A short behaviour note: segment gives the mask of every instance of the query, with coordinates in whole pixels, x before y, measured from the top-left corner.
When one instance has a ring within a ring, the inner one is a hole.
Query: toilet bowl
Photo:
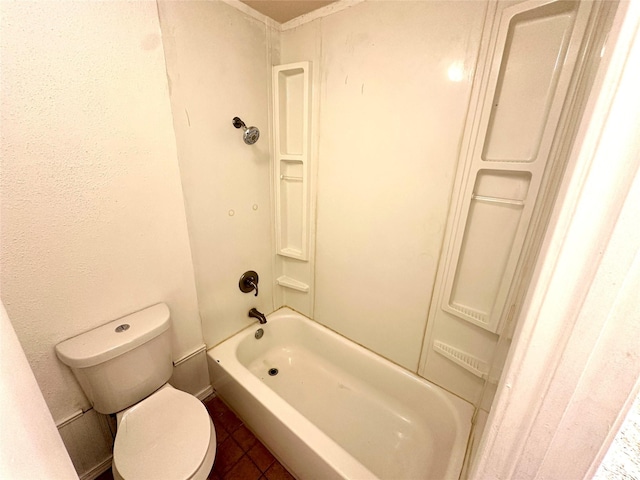
[[[104,414],[116,414],[117,426],[113,456],[113,476],[119,480],[142,480],[155,479],[178,480],[205,480],[212,469],[216,451],[216,436],[213,424],[204,405],[194,396],[176,389],[167,383],[173,371],[170,336],[170,314],[167,305],[161,303],[127,316],[65,341],[56,346],[56,354],[61,361],[70,367],[95,410]]]
[[[205,480],[210,472],[216,452],[216,436],[214,427],[206,409],[196,398],[167,384],[154,394],[130,408],[117,414],[117,423],[118,427],[114,447],[112,470],[115,480],[144,479],[160,479]]]

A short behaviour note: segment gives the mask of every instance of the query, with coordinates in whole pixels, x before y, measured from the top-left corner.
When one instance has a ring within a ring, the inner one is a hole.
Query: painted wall
[[[65,339],[162,300],[172,310],[174,358],[178,358],[203,343],[175,145],[160,28],[154,2],[32,2],[1,2],[1,151],[2,166],[1,189],[2,212],[1,236],[2,298],[56,423],[90,406],[69,369],[55,358],[54,345]],[[76,423],[67,446],[80,474],[110,454],[110,446],[97,441],[102,434],[88,414]],[[203,384],[190,386],[194,392],[207,388],[206,364],[203,357],[192,368],[206,375],[192,375]],[[82,438],[92,438],[97,444],[90,447]]]
[[[58,432],[33,374],[3,305],[0,302],[0,393],[0,409],[3,415],[3,434],[0,443],[0,476],[4,478],[25,479],[32,478],[69,479],[77,478],[75,470]]]
[[[444,231],[484,17],[486,2],[366,2],[281,33],[281,63],[310,59],[321,73],[317,79],[320,97],[315,297],[314,319],[414,372],[417,368]]]
[[[213,346],[256,320],[246,317],[250,308],[255,307],[267,314],[273,310],[272,289],[272,264],[273,254],[271,232],[269,143],[268,115],[271,30],[265,24],[222,2],[185,2],[159,1],[159,10],[170,88],[172,111],[190,235],[204,336],[207,346]],[[244,144],[241,131],[233,127],[231,119],[236,116],[261,130],[261,139],[252,146]],[[239,278],[246,270],[255,270],[260,276],[258,297],[240,292],[238,285]]]

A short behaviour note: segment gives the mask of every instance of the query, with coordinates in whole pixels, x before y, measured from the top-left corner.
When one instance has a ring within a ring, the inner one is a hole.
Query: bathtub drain
[[[277,375],[279,371],[278,370],[277,368],[272,368],[268,370],[268,374],[271,376],[273,376]]]

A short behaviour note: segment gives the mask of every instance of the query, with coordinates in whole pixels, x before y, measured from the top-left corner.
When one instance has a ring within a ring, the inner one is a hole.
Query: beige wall
[[[159,1],[159,11],[170,86],[172,111],[186,206],[204,335],[207,346],[213,346],[253,322],[246,314],[253,306],[266,313],[273,311],[272,288],[272,265],[268,112],[270,67],[269,52],[271,33],[264,23],[248,16],[222,2],[185,2]],[[233,127],[231,119],[236,116],[261,130],[261,139],[252,146],[244,144],[241,131]],[[260,277],[258,297],[240,292],[238,285],[239,277],[247,270],[256,270]]]
[[[484,15],[485,2],[367,2],[281,33],[281,63],[312,59],[320,74],[317,78],[320,98],[315,298],[314,319],[409,369],[416,372],[441,247]]]
[[[56,423],[90,406],[68,368],[55,358],[54,344],[111,320],[162,300],[171,308],[174,327],[174,359],[203,344],[178,166],[159,23],[154,2],[33,2],[1,2],[1,88],[1,240],[1,296]],[[98,441],[102,434],[89,419],[77,421],[78,436],[95,439],[95,444],[64,438],[80,474],[110,454],[110,447]],[[205,383],[190,386],[194,392],[207,387],[206,375],[192,375]],[[195,370],[207,369],[202,356]]]
[[[16,479],[47,478],[59,480],[77,478],[76,472],[58,432],[40,390],[3,305],[0,301],[0,394],[0,410],[3,416],[2,437],[0,441],[0,477]]]

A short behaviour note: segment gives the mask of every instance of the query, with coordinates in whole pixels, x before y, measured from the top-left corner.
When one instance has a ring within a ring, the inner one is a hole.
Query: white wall
[[[3,415],[3,434],[0,440],[0,477],[16,479],[25,478],[72,479],[77,477],[76,473],[48,409],[23,351],[3,306],[0,302],[0,393],[0,409]]]
[[[445,226],[485,10],[486,2],[366,2],[281,33],[281,63],[310,59],[319,70],[320,101],[315,296],[315,319],[357,342],[415,372],[417,367]]]
[[[273,310],[272,289],[272,263],[268,111],[270,66],[269,51],[271,32],[265,24],[220,1],[202,2],[159,1],[159,10],[171,95],[171,100],[181,174],[182,178],[204,335],[207,345],[213,346],[254,321],[246,316],[250,308],[255,307],[267,314]],[[241,131],[233,127],[231,119],[236,116],[261,130],[261,139],[252,146],[244,144]],[[242,293],[238,287],[239,278],[246,270],[255,270],[260,276],[258,297]]]
[[[2,211],[1,238],[2,298],[56,423],[90,406],[68,368],[58,361],[54,353],[55,343],[162,300],[172,309],[175,359],[203,344],[178,167],[159,24],[154,2],[36,2],[1,2],[1,148],[2,168],[1,189]],[[93,451],[70,452],[77,469],[104,459],[85,457],[105,455],[109,447]],[[207,369],[202,355],[194,370]],[[191,386],[194,391],[206,388],[206,384]],[[88,437],[98,439],[101,433],[94,431]],[[92,431],[88,420],[84,433]],[[207,382],[206,375],[193,376]]]

